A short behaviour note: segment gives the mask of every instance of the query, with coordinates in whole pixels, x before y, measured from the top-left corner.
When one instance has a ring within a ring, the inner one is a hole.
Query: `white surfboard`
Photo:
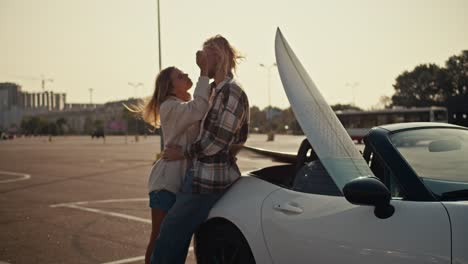
[[[369,176],[373,175],[365,160],[356,148],[350,137],[331,108],[327,103],[283,36],[279,28],[278,28],[275,41],[275,50],[278,69],[284,88],[294,113],[306,136],[327,171],[341,190],[343,189],[344,185],[353,179],[363,176]]]

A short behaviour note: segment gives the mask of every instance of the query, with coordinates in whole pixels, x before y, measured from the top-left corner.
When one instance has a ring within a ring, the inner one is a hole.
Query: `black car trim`
[[[378,127],[371,130],[364,140],[365,140],[366,146],[369,145],[374,149],[376,154],[380,156],[387,164],[394,173],[394,174],[404,191],[405,196],[405,200],[418,201],[437,201],[433,194],[427,188],[411,167],[395,147],[390,140],[389,135],[408,130],[425,129],[423,128],[411,128],[395,131],[391,131]],[[442,126],[440,128],[448,128]],[[429,125],[427,128],[432,128]]]

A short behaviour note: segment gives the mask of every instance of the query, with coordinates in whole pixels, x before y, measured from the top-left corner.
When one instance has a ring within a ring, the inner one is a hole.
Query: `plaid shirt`
[[[239,178],[241,174],[236,163],[236,158],[231,155],[229,151],[230,146],[234,144],[243,144],[247,141],[249,120],[249,105],[247,96],[238,83],[231,76],[222,83],[214,91],[212,103],[204,119],[198,139],[184,151],[184,156],[188,159],[193,159],[193,170],[192,193],[209,193],[222,192]]]

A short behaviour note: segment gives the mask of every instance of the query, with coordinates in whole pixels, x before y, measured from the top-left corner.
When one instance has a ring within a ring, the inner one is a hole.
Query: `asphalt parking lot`
[[[126,144],[123,136],[107,137],[105,142],[87,137],[77,137],[54,137],[50,143],[47,137],[23,138],[0,142],[0,263],[143,263],[144,254],[151,227],[146,186],[148,173],[159,149],[159,137],[140,138],[136,143],[133,137],[128,137]],[[254,146],[290,152],[295,152],[303,137],[285,136],[278,136],[275,143],[265,142],[266,135],[252,135],[248,142]],[[239,167],[244,171],[271,165],[278,164],[269,159],[243,150],[238,157]],[[195,263],[192,249],[186,263]]]

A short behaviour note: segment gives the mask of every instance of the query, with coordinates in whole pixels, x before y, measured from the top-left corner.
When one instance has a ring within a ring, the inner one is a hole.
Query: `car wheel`
[[[215,221],[209,222],[201,226],[195,237],[195,248],[197,263],[200,264],[251,264],[255,263],[255,260],[248,244],[241,232],[232,224],[226,221]]]

